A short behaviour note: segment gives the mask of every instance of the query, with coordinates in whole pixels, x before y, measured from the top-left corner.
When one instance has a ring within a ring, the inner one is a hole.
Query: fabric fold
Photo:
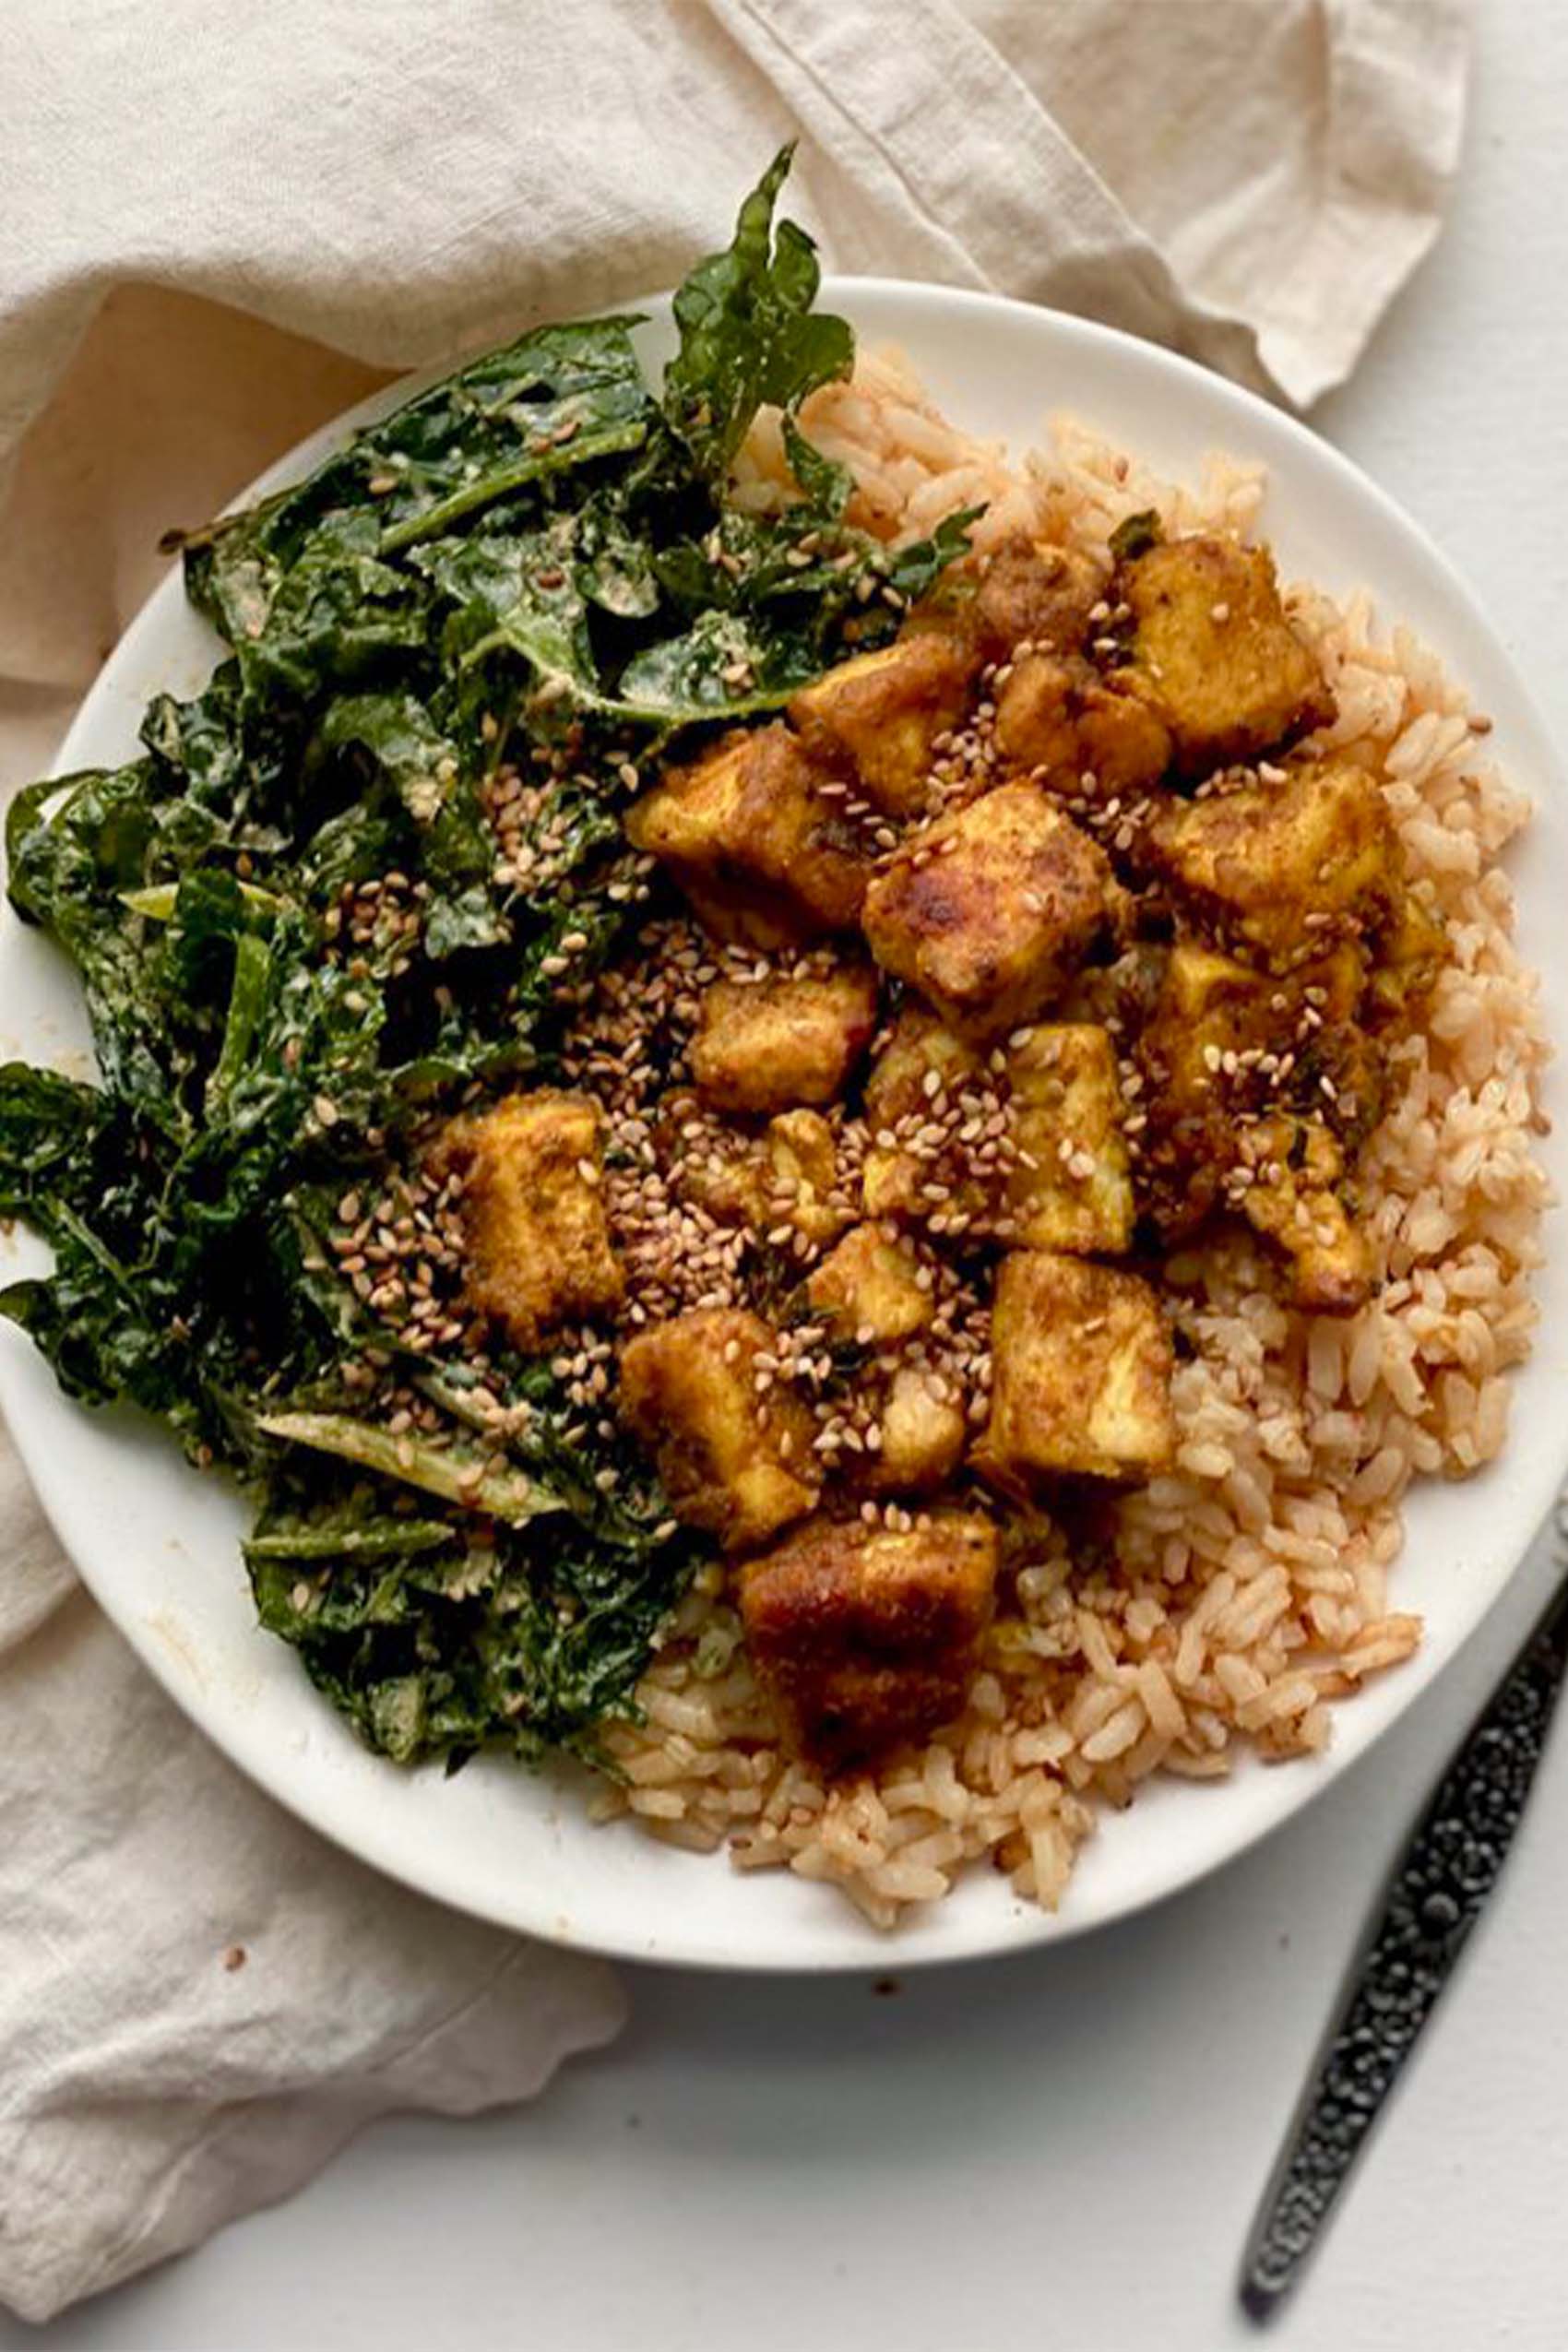
[[[668,284],[727,236],[740,196],[784,139],[800,142],[788,200],[836,268],[992,290],[1111,322],[1300,405],[1342,379],[1437,229],[1461,142],[1468,20],[1463,0],[905,1],[896,13],[849,0],[581,0],[569,11],[502,0],[282,0],[243,12],[205,0],[106,8],[101,0],[16,0],[0,13],[0,81],[11,94],[0,232],[0,792],[44,769],[77,700],[160,573],[160,531],[206,519],[283,450],[395,371],[439,362],[548,315],[584,315]],[[539,2092],[562,2059],[615,2033],[624,2001],[609,1969],[446,1913],[335,1851],[245,1783],[172,1708],[74,1579],[2,1437],[0,1445],[0,2300],[31,2320],[113,2285],[305,2181],[363,2121],[399,2106],[460,2115]]]

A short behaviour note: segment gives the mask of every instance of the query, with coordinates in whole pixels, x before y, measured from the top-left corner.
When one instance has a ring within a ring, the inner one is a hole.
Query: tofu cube
[[[893,1372],[880,1416],[881,1451],[866,1455],[859,1468],[859,1480],[870,1492],[917,1495],[936,1491],[953,1477],[964,1456],[968,1428],[962,1404],[938,1388],[929,1369],[904,1363]]]
[[[1340,1191],[1347,1175],[1342,1146],[1320,1119],[1277,1115],[1250,1123],[1238,1136],[1237,1170],[1227,1195],[1253,1227],[1285,1253],[1291,1302],[1307,1313],[1350,1315],[1368,1302],[1374,1286],[1374,1267],[1369,1236],[1354,1223]]]
[[[1075,1256],[1030,1250],[1005,1257],[997,1277],[992,1320],[993,1385],[990,1420],[972,1459],[982,1475],[1004,1491],[1027,1495],[1043,1480],[1063,1476],[1142,1480],[1170,1466],[1176,1433],[1170,1394],[1173,1360],[1170,1339],[1153,1289],[1138,1277]]]
[[[983,562],[969,616],[970,631],[986,659],[1004,662],[1023,644],[1040,651],[1070,651],[1081,647],[1089,628],[1089,613],[1103,591],[1100,575],[1087,558],[1066,548],[1021,537],[1005,542]]]
[[[806,1109],[782,1113],[769,1122],[763,1143],[769,1174],[770,1202],[780,1206],[782,1221],[790,1223],[811,1241],[820,1245],[835,1240],[854,1218],[838,1182],[837,1140],[830,1123],[816,1111]]]
[[[867,1222],[852,1228],[813,1272],[805,1287],[813,1311],[828,1318],[837,1334],[871,1345],[886,1345],[909,1337],[930,1325],[935,1312],[929,1272],[925,1288],[920,1283],[921,1265],[913,1250],[890,1227]]]
[[[1200,776],[1221,765],[1248,760],[1333,719],[1336,707],[1315,654],[1289,623],[1280,600],[1273,560],[1266,548],[1248,548],[1228,535],[1198,533],[1161,541],[1120,567],[1112,592],[1131,608],[1134,633],[1128,683],[1148,700],[1170,731],[1176,766],[1187,776]]]
[[[1130,1247],[1134,1213],[1116,1054],[1107,1029],[1090,1023],[1037,1024],[1007,1046],[997,1071],[926,1014],[906,1011],[867,1079],[865,1108],[873,1140],[863,1163],[862,1195],[868,1214],[950,1229],[956,1215],[972,1233],[1035,1247],[1115,1253]],[[983,1160],[971,1146],[978,1126],[992,1153]]]
[[[1109,922],[1114,881],[1105,855],[1037,784],[1016,781],[1000,787],[922,831],[917,845],[897,854],[872,883],[864,900],[863,929],[879,965],[921,992],[955,1030],[986,1039],[1029,1019],[1064,988]]]
[[[1222,1198],[1287,1247],[1291,1230],[1304,1248],[1321,1232],[1341,1267],[1362,1260],[1347,1237],[1348,1212],[1319,1201],[1299,1229],[1290,1211],[1308,1157],[1314,1162],[1307,1190],[1315,1195],[1338,1185],[1345,1175],[1342,1143],[1329,1127],[1328,1112],[1344,1140],[1360,1141],[1379,1115],[1383,1079],[1380,1055],[1355,1020],[1366,986],[1365,955],[1348,941],[1285,976],[1267,977],[1194,942],[1182,941],[1170,953],[1162,990],[1136,1048],[1148,1118],[1142,1165],[1146,1206],[1169,1241],[1193,1229]],[[1310,1137],[1320,1126],[1336,1156],[1332,1166]],[[1313,1106],[1304,1128],[1296,1108]],[[1326,1075],[1334,1087],[1331,1101],[1322,1087]]]
[[[1357,935],[1385,922],[1399,896],[1399,844],[1376,779],[1352,762],[1336,759],[1294,766],[1281,784],[1254,783],[1165,808],[1148,833],[1147,857],[1194,922],[1236,952],[1279,973],[1322,954],[1338,938]]]
[[[854,1222],[854,1213],[838,1182],[837,1141],[829,1123],[814,1111],[802,1109],[773,1118],[761,1138],[742,1138],[715,1164],[707,1155],[696,1155],[681,1168],[682,1192],[720,1224],[750,1228],[760,1235],[789,1226],[814,1246],[826,1246]]]
[[[854,928],[859,917],[869,871],[866,854],[835,795],[823,792],[825,778],[787,726],[733,731],[695,762],[667,769],[660,782],[628,812],[625,829],[634,845],[659,861],[686,893],[706,925],[717,937],[772,949]]]
[[[817,1518],[743,1568],[740,1580],[740,1609],[749,1653],[791,1744],[831,1766],[843,1765],[902,1741],[921,1739],[963,1710],[992,1611],[998,1564],[998,1538],[990,1522],[976,1514],[935,1515],[928,1526],[902,1534]]]
[[[1024,771],[1058,796],[1103,802],[1133,799],[1156,786],[1170,762],[1170,732],[1157,712],[1138,695],[1107,682],[1082,658],[1034,654],[1019,659],[997,693],[994,740],[1004,770]]]
[[[813,1426],[809,1408],[790,1392],[775,1387],[758,1396],[756,1358],[778,1348],[777,1335],[755,1314],[737,1308],[691,1311],[638,1335],[626,1343],[620,1359],[620,1413],[635,1434],[651,1450],[674,1515],[713,1535],[727,1552],[754,1549],[814,1507],[817,1495],[811,1450]]]
[[[742,1114],[760,1114],[831,1102],[839,1098],[876,1028],[879,986],[873,969],[856,963],[820,976],[778,975],[757,981],[716,980],[703,993],[698,1030],[689,1051],[690,1067],[699,1095],[719,1110]]]
[[[933,741],[960,723],[967,707],[975,663],[954,638],[928,631],[906,635],[888,647],[853,657],[799,692],[788,706],[788,715],[811,756],[854,778],[862,797],[884,813],[899,818],[917,814],[927,805]]]
[[[862,1168],[862,1200],[868,1217],[928,1220],[939,1205],[928,1196],[927,1187],[945,1182],[953,1171],[937,1164],[937,1155],[921,1139],[941,1124],[932,1106],[955,1102],[965,1090],[984,1084],[983,1056],[954,1035],[935,1016],[918,1006],[908,1006],[899,1016],[889,1042],[868,1074],[864,1097],[865,1120],[873,1139]],[[955,1190],[947,1206],[972,1218],[983,1218],[993,1205],[992,1189],[966,1181]]]
[[[1406,1024],[1430,998],[1450,953],[1447,932],[1441,916],[1407,887],[1397,891],[1389,918],[1375,942],[1367,1018],[1376,1026]]]
[[[462,1217],[465,1289],[471,1305],[503,1324],[518,1348],[534,1352],[554,1326],[613,1311],[623,1300],[623,1276],[612,1242],[601,1182],[603,1116],[592,1098],[547,1089],[507,1097],[482,1115],[457,1120],[446,1129],[441,1156],[463,1172]]]
[[[1035,1026],[1007,1054],[1011,1136],[1019,1157],[1008,1179],[1005,1203],[1015,1240],[1031,1249],[1117,1253],[1132,1246],[1134,1209],[1116,1053],[1108,1030],[1087,1023]]]

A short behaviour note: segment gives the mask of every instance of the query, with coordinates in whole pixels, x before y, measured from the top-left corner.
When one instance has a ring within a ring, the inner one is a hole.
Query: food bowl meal
[[[1195,453],[1189,419],[1326,481],[1384,565],[1455,598],[1434,561],[1341,464],[1243,396],[1099,329],[916,289],[846,297],[917,352],[870,349],[822,309],[808,240],[773,216],[783,160],[674,299],[661,394],[626,319],[545,327],[394,402],[184,545],[185,590],[225,649],[203,683],[200,632],[160,592],[77,731],[113,739],[149,686],[137,750],[24,792],[8,827],[12,901],[74,964],[92,1022],[93,1078],[42,1066],[63,967],[12,929],[24,1058],[0,1070],[0,1199],[53,1253],[0,1296],[72,1397],[160,1420],[207,1482],[111,1415],[89,1430],[9,1351],[6,1407],[82,1568],[181,1699],[279,1794],[377,1861],[514,1925],[661,1956],[845,1962],[895,1925],[912,1957],[992,1947],[1075,1923],[1075,1859],[1201,1812],[1086,1919],[1175,1883],[1291,1807],[1420,1680],[1431,1595],[1400,1560],[1408,1516],[1503,1454],[1514,1374],[1530,1352],[1548,1186],[1544,1019],[1501,860],[1529,810],[1489,740],[1507,665],[1481,641],[1488,707],[1265,521],[1262,465]],[[1499,1586],[1558,1465],[1550,1435],[1525,1460],[1466,1592],[1438,1597],[1445,1648]],[[995,425],[1132,384],[1155,445],[1107,412],[1011,459]],[[116,1488],[87,1526],[42,1435],[66,1425]],[[967,333],[999,360],[976,407],[932,390],[927,342],[965,390]]]

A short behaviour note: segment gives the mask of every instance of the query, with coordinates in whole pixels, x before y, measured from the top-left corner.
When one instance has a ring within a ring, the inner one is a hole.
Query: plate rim
[[[209,1700],[199,1681],[71,1541],[68,1480],[51,1465],[42,1424],[61,1410],[89,1428],[105,1420],[64,1396],[23,1335],[9,1332],[0,1352],[0,1406],[50,1524],[86,1586],[181,1712],[267,1796],[340,1849],[425,1895],[508,1930],[627,1960],[745,1973],[851,1973],[896,1965],[901,1971],[1053,1946],[1166,1901],[1249,1851],[1365,1761],[1390,1728],[1439,1684],[1514,1582],[1568,1469],[1568,1431],[1523,1459],[1515,1429],[1500,1464],[1528,1490],[1531,1528],[1509,1569],[1462,1611],[1444,1648],[1409,1662],[1427,1670],[1408,1684],[1392,1677],[1393,1701],[1357,1719],[1360,1729],[1279,1777],[1281,1796],[1194,1862],[1150,1870],[1145,1883],[1108,1907],[1087,1909],[1069,1899],[1059,1914],[1002,1901],[982,1914],[980,1932],[932,1948],[853,1919],[853,1939],[807,1930],[800,1952],[736,1951],[720,1937],[696,1930],[647,1939],[631,1927],[578,1933],[570,1921],[517,1902],[517,1885],[497,1873],[493,1900],[424,1847],[399,1852],[396,1807],[387,1809],[388,1835],[337,1818],[331,1789],[291,1786],[287,1762],[274,1745],[255,1752],[244,1726]],[[1293,416],[1185,356],[1090,319],[980,291],[882,277],[826,276],[821,297],[853,313],[858,299],[940,319],[970,313],[1013,320],[1026,336],[1040,330],[1196,386],[1213,416],[1216,439],[1259,428],[1293,445],[1408,544],[1506,678],[1543,785],[1557,796],[1568,790],[1550,733],[1534,695],[1474,590],[1425,529],[1348,457]],[[264,469],[223,510],[244,505],[317,462],[320,451],[438,379],[461,360],[401,375],[322,424]],[[135,636],[157,626],[163,607],[182,602],[177,564],[151,589],[79,705],[50,773],[71,773],[74,745],[94,727],[108,671]],[[669,292],[630,305],[658,326],[669,317]],[[962,1883],[936,1911],[950,1918],[975,1889]],[[678,1856],[680,1867],[721,1868],[721,1858]],[[1559,1243],[1549,1211],[1549,1260]],[[327,1706],[301,1680],[311,1707]],[[1188,1803],[1202,1801],[1198,1789],[1182,1789]],[[405,1769],[374,1759],[389,1774]]]

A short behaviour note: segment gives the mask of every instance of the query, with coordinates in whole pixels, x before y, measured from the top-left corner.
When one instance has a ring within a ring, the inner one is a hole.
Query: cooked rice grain
[[[924,1748],[830,1787],[778,1751],[742,1652],[717,1681],[695,1674],[695,1633],[716,1600],[716,1579],[689,1599],[641,1693],[644,1721],[613,1728],[607,1743],[626,1781],[595,1801],[596,1815],[628,1811],[658,1836],[838,1888],[879,1928],[944,1895],[966,1865],[989,1859],[1020,1898],[1053,1908],[1103,1805],[1123,1805],[1149,1772],[1216,1779],[1247,1745],[1274,1759],[1320,1752],[1330,1735],[1329,1703],[1412,1655],[1420,1621],[1388,1607],[1388,1574],[1401,1545],[1399,1502],[1412,1476],[1467,1474],[1498,1454],[1507,1434],[1508,1370],[1528,1352],[1547,1182],[1532,1150],[1545,1042],[1533,978],[1513,949],[1511,889],[1495,860],[1527,817],[1527,803],[1483,755],[1461,692],[1408,630],[1383,631],[1365,595],[1340,605],[1305,586],[1289,591],[1292,614],[1316,642],[1339,702],[1330,741],[1381,774],[1409,865],[1448,922],[1453,951],[1422,1029],[1395,1051],[1391,1105],[1368,1150],[1362,1191],[1387,1276],[1380,1298],[1346,1323],[1307,1318],[1282,1306],[1260,1247],[1238,1232],[1182,1251],[1166,1268],[1172,1318],[1194,1353],[1177,1375],[1178,1468],[1121,1503],[1119,1573],[1078,1581],[1059,1534],[1021,1565],[965,1716]],[[1056,422],[1050,449],[1012,468],[1001,445],[972,441],[941,417],[898,356],[879,352],[808,404],[807,430],[856,476],[852,517],[886,537],[922,532],[958,505],[990,502],[973,537],[984,548],[1027,529],[1104,558],[1108,535],[1126,515],[1154,505],[1171,528],[1255,528],[1265,488],[1261,468],[1213,456],[1195,488],[1169,484],[1070,419]],[[764,420],[742,456],[742,501],[766,511],[789,494],[778,421]]]

